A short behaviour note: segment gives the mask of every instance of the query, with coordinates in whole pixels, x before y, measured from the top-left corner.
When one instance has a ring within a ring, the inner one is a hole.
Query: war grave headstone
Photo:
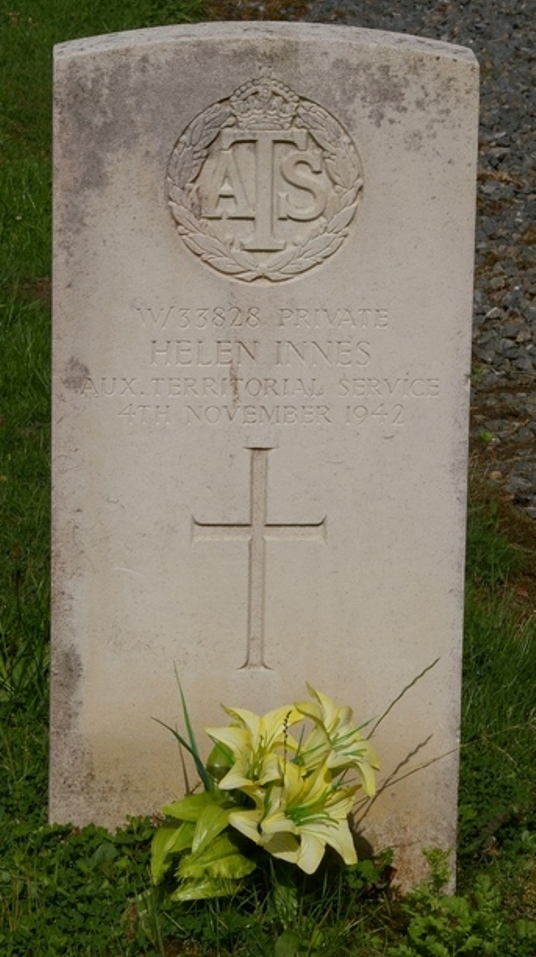
[[[386,787],[361,824],[373,847],[392,846],[403,881],[420,876],[421,847],[455,844],[460,689],[467,435],[477,119],[477,64],[470,50],[419,38],[351,28],[296,24],[216,24],[147,30],[68,42],[55,51],[54,510],[52,741],[50,817],[55,821],[117,825],[129,814],[150,813],[181,793],[183,780],[175,741],[153,718],[174,726],[179,718],[178,671],[200,741],[203,727],[225,723],[220,703],[262,712],[305,696],[305,681],[354,710],[357,721],[377,718],[416,676],[438,661],[397,704],[374,736]]]

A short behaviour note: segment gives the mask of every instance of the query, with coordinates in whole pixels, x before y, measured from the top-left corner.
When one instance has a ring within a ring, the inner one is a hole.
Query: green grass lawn
[[[105,0],[55,0],[0,0],[0,619],[0,953],[9,957],[118,957],[122,955],[210,955],[278,957],[330,954],[340,957],[448,957],[452,955],[530,957],[536,955],[536,695],[536,595],[529,587],[536,538],[518,517],[507,537],[504,533],[504,503],[491,503],[488,492],[475,480],[470,507],[458,861],[458,897],[438,897],[443,862],[433,859],[432,880],[403,902],[386,887],[386,870],[369,862],[346,878],[328,874],[305,884],[297,907],[280,876],[274,893],[267,897],[263,874],[234,900],[182,908],[166,906],[147,894],[149,849],[153,828],[150,821],[133,821],[115,836],[96,826],[80,830],[46,825],[47,767],[49,594],[50,198],[51,44],[80,36],[202,18],[210,8],[198,0]]]

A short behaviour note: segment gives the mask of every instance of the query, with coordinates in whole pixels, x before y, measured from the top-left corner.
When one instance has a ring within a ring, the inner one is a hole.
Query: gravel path
[[[414,34],[468,46],[474,50],[481,66],[481,109],[476,256],[476,284],[474,304],[474,355],[471,427],[472,452],[488,479],[499,487],[532,518],[536,520],[536,194],[534,174],[534,95],[536,35],[536,8],[530,0],[383,0],[312,0],[303,19],[314,22],[328,22]]]

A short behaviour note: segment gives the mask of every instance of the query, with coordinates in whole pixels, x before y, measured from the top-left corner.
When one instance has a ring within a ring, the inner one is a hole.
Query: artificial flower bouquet
[[[243,709],[224,708],[231,720],[227,727],[205,729],[214,745],[205,766],[201,760],[181,690],[188,741],[174,731],[178,740],[193,756],[204,790],[167,805],[163,810],[164,819],[153,837],[151,865],[153,883],[169,878],[177,882],[170,898],[179,902],[228,895],[255,869],[261,854],[293,864],[309,875],[317,870],[327,845],[331,846],[347,865],[355,864],[357,857],[348,819],[358,789],[370,797],[375,794],[375,772],[380,766],[372,746],[353,723],[352,709],[337,706],[330,698],[307,685],[311,700],[283,706],[261,717]]]

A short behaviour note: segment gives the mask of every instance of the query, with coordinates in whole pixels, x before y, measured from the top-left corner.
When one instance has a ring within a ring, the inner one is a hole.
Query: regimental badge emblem
[[[289,280],[323,263],[337,251],[350,233],[363,189],[363,172],[356,146],[338,121],[321,105],[299,96],[264,70],[259,77],[237,88],[229,98],[218,101],[199,114],[185,129],[171,152],[167,173],[167,191],[171,211],[184,244],[208,266],[226,276],[244,282]]]

